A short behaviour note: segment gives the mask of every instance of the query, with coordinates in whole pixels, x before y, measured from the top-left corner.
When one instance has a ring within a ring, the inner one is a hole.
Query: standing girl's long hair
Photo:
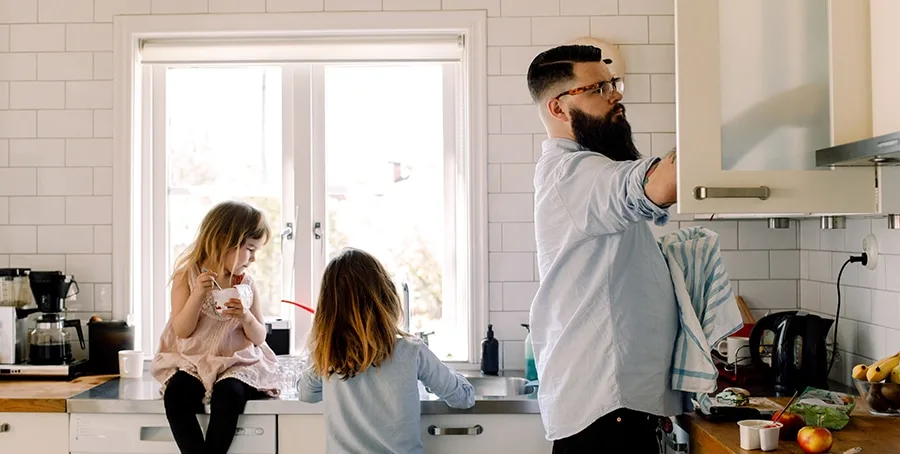
[[[373,256],[361,250],[348,248],[329,262],[324,273],[309,342],[310,357],[313,368],[318,375],[327,378],[335,374],[345,380],[363,372],[372,366],[377,367],[392,356],[398,336],[406,336],[399,326],[402,315],[402,305],[394,283],[383,265]]]
[[[248,203],[237,201],[225,201],[214,206],[204,217],[200,225],[196,239],[181,252],[175,262],[172,275],[173,279],[190,268],[206,263],[210,270],[222,275],[226,272],[225,257],[229,251],[241,247],[249,239],[269,241],[271,233],[263,213]]]

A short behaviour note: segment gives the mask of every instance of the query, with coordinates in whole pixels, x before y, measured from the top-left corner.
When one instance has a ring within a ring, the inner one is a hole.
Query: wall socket
[[[866,267],[871,270],[873,270],[877,267],[878,261],[878,247],[877,238],[872,234],[868,234],[862,241],[862,251],[866,254],[867,260]]]

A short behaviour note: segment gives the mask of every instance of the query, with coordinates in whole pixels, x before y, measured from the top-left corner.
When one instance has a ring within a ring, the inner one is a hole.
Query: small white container
[[[760,428],[759,431],[760,449],[763,451],[775,451],[778,447],[780,430],[783,424],[779,422],[771,422]]]
[[[119,374],[121,378],[141,378],[143,373],[143,355],[141,351],[129,350],[122,350],[118,352],[119,366]]]
[[[755,450],[760,449],[760,429],[765,426],[771,423],[771,421],[759,420],[745,420],[737,423],[740,428],[740,445],[742,450]]]

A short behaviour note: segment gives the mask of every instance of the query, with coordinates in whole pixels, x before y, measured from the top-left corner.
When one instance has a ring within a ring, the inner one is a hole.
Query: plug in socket
[[[863,251],[866,255],[867,260],[866,267],[871,270],[873,270],[877,267],[878,261],[878,247],[877,238],[872,234],[868,234],[862,241],[862,247]]]

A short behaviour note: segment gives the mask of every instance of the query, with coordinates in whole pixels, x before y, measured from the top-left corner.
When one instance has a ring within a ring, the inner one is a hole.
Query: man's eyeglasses
[[[555,97],[557,100],[562,97],[568,95],[572,95],[572,96],[591,91],[595,91],[604,98],[608,98],[615,92],[622,94],[624,94],[624,82],[622,78],[614,78],[608,81],[602,81],[589,85],[572,89],[562,93]]]

